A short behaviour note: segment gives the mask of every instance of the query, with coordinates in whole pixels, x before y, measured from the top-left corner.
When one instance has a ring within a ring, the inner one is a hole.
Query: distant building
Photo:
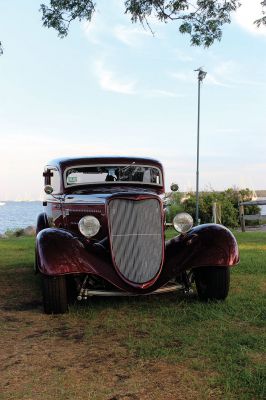
[[[266,203],[266,190],[256,190],[254,191],[256,194],[256,200],[265,200]],[[266,215],[266,205],[262,205],[261,207],[260,205],[261,211],[261,215]]]

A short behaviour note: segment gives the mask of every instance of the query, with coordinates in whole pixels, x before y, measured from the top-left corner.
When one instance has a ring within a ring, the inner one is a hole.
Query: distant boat
[[[4,202],[0,202],[0,206],[3,206],[7,203]]]

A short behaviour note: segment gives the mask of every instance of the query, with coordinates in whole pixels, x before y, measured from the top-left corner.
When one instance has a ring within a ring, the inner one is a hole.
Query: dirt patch
[[[218,389],[210,389],[206,375],[192,368],[188,362],[180,363],[173,363],[155,359],[150,361],[144,360],[130,352],[125,344],[124,339],[125,332],[109,332],[101,322],[101,314],[97,323],[91,324],[88,319],[74,313],[61,316],[48,316],[43,314],[40,298],[40,291],[38,285],[32,287],[31,271],[23,270],[18,270],[16,279],[16,274],[12,274],[12,280],[8,283],[8,275],[4,274],[5,284],[0,294],[0,326],[1,330],[0,341],[0,374],[1,400],[64,400],[70,399],[81,400],[108,400],[193,399],[216,399],[223,398]],[[135,332],[139,340],[145,340],[149,334],[143,328]],[[172,345],[178,350],[180,343],[177,339]]]
[[[266,365],[266,354],[260,352],[260,353],[252,351],[251,353],[251,350],[248,354],[249,357],[251,361],[255,364],[261,365]]]
[[[205,378],[199,371],[192,371],[185,365],[164,362],[160,360],[144,361],[129,353],[127,349],[121,342],[119,336],[111,336],[106,332],[90,337],[85,336],[87,326],[69,316],[59,317],[50,317],[37,313],[26,312],[20,312],[18,318],[14,312],[7,315],[1,311],[0,319],[4,325],[0,341],[0,362],[1,368],[0,381],[3,389],[1,398],[6,399],[73,399],[133,400],[131,399],[144,400],[154,398],[159,399],[215,399],[219,398],[219,393],[202,392],[202,387],[207,388]],[[26,324],[30,320],[32,324]]]

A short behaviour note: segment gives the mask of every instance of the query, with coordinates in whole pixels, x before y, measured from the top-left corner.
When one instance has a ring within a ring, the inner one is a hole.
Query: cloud
[[[246,79],[234,79],[233,78],[232,83],[239,85],[242,85],[261,86],[263,85],[264,86],[266,85],[266,81],[258,81]]]
[[[161,89],[138,89],[136,80],[127,81],[117,77],[117,75],[114,71],[107,68],[102,60],[95,61],[94,71],[98,79],[100,87],[104,90],[118,93],[122,94],[133,95],[140,95],[152,98],[158,97],[167,97],[172,98],[181,97],[185,96],[176,93],[172,91]]]
[[[217,64],[211,71],[207,73],[206,82],[206,83],[218,86],[227,87],[232,87],[231,83],[234,83],[232,79],[232,77],[237,69],[236,63],[232,60],[225,60],[227,61],[222,61]]]
[[[129,95],[136,94],[136,90],[135,88],[136,82],[131,80],[132,81],[123,81],[122,79],[118,79],[115,75],[115,73],[109,69],[104,65],[103,61],[98,60],[95,64],[95,73],[99,81],[99,83],[102,89],[108,91]]]
[[[222,62],[215,66],[213,70],[213,74],[208,74],[207,77],[214,84],[221,86],[228,87],[232,87],[236,85],[257,85],[261,86],[266,84],[266,82],[247,79],[241,79],[241,73],[243,76],[243,67],[232,60],[227,60]]]
[[[262,86],[266,85],[265,81],[258,81],[250,79],[242,79],[241,76],[244,72],[242,66],[234,61],[229,59],[230,60],[226,60],[218,62],[212,67],[202,67],[207,71],[207,75],[205,81],[204,79],[204,84],[218,86],[228,88],[232,88],[238,86],[247,85]],[[192,71],[178,71],[171,74],[172,78],[184,83],[190,84],[195,82],[197,78],[196,72]]]
[[[225,83],[224,83],[212,74],[211,73],[207,73],[206,79],[206,83],[208,84],[224,87],[231,87],[233,86]]]
[[[225,134],[236,134],[241,133],[240,129],[232,128],[220,128],[216,129],[217,134],[218,133]]]
[[[176,49],[175,51],[174,49],[174,54],[177,60],[183,62],[189,62],[193,61],[193,58],[185,53],[178,49]]]
[[[159,89],[152,89],[145,92],[143,93],[148,97],[170,97],[174,98],[179,97],[184,97],[184,95],[180,95],[172,91],[163,90]]]
[[[87,22],[84,22],[82,25],[83,32],[84,32],[86,37],[89,42],[95,45],[101,44],[102,40],[101,36],[104,34],[105,30],[105,25],[103,22],[102,18],[99,18],[99,15],[96,13],[97,14],[93,15],[92,20]]]
[[[266,36],[266,26],[261,26],[259,29],[254,23],[254,21],[262,17],[262,9],[261,0],[243,0],[241,7],[237,11],[234,16],[234,20],[244,29],[252,34],[257,35]]]
[[[215,66],[214,70],[214,74],[217,75],[221,77],[225,77],[225,78],[229,77],[237,70],[237,66],[235,62],[232,60],[221,61],[218,65]]]
[[[114,35],[118,40],[127,45],[133,47],[135,47],[143,43],[143,38],[148,36],[152,36],[152,34],[150,31],[146,30],[142,27],[128,27],[124,25],[119,25],[114,28]]]
[[[182,82],[190,83],[195,82],[195,76],[193,76],[193,71],[189,72],[175,72],[171,74],[173,78],[174,78],[179,81]]]

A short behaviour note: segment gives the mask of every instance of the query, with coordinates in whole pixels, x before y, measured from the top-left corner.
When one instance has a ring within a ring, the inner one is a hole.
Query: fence
[[[266,200],[256,200],[258,201],[253,201],[239,202],[239,215],[240,219],[241,227],[242,232],[245,232],[245,221],[253,221],[257,220],[260,221],[265,220],[266,222],[266,215],[257,214],[255,215],[245,215],[244,210],[244,206],[253,205],[266,205]]]

